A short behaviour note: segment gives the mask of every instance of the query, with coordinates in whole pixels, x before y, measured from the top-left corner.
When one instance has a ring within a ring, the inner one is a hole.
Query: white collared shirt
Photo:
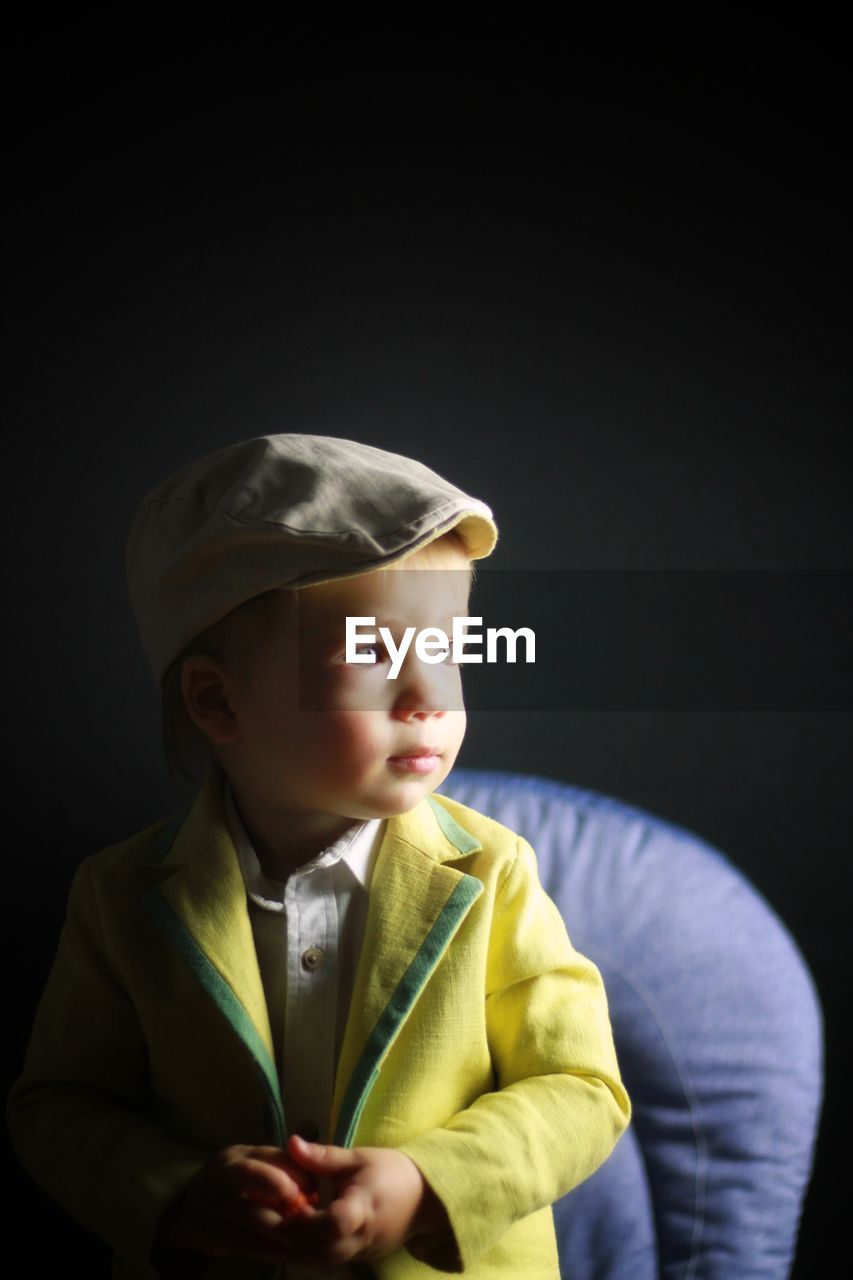
[[[288,1132],[299,1132],[305,1125],[316,1125],[317,1135],[308,1139],[327,1144],[334,1136],[328,1131],[335,1073],[347,1020],[366,921],[371,875],[385,829],[385,819],[360,820],[307,864],[292,872],[285,883],[266,876],[239,814],[229,779],[224,780],[225,808],[229,829],[242,867],[257,954],[267,1001]]]
[[[349,1011],[366,921],[371,877],[385,828],[384,818],[358,822],[311,861],[290,874],[285,884],[266,876],[237,809],[230,781],[225,777],[223,789],[226,818],[243,873],[258,960],[268,1006],[288,1133],[315,1124],[318,1133],[302,1132],[309,1140],[327,1143],[335,1073]],[[276,1273],[292,1280],[349,1280],[352,1274],[347,1267],[307,1267],[291,1262]]]

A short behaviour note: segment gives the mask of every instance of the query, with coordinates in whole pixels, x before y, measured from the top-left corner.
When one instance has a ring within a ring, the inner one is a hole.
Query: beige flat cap
[[[145,496],[132,522],[126,552],[128,590],[144,648],[158,687],[173,660],[204,630],[251,597],[277,587],[310,585],[356,574],[402,559],[454,527],[465,543],[470,560],[489,556],[499,537],[490,509],[418,461],[362,443],[334,437],[302,434],[279,434],[253,438],[213,453],[176,471]]]

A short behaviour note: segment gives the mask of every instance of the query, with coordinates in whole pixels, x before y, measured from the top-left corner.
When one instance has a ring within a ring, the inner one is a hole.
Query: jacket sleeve
[[[631,1103],[620,1078],[603,982],[596,966],[573,948],[558,908],[540,884],[534,851],[520,836],[515,857],[496,895],[488,951],[486,995],[486,1027],[498,1090],[484,1094],[445,1123],[400,1146],[418,1166],[447,1213],[451,1231],[411,1239],[406,1246],[415,1257],[442,1272],[463,1272],[518,1220],[554,1202],[592,1174],[604,1161],[631,1120]]]
[[[71,885],[66,916],[49,976],[38,1006],[23,1069],[7,1096],[7,1124],[17,1156],[33,1180],[70,1215],[129,1259],[148,1264],[159,1215],[212,1153],[175,1142],[163,1127],[146,1117],[147,1053],[143,1032],[134,1006],[106,951],[92,872],[92,857],[79,865]]]

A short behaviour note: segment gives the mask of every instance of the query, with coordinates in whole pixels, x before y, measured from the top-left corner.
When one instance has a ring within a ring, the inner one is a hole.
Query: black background
[[[138,499],[173,468],[236,440],[280,430],[339,435],[415,456],[492,505],[502,534],[492,570],[838,572],[838,597],[814,619],[814,634],[837,654],[850,599],[842,572],[849,569],[849,105],[841,30],[716,8],[712,27],[577,18],[561,27],[514,7],[491,7],[478,28],[437,9],[343,25],[337,9],[296,7],[287,18],[149,27],[105,14],[9,31],[3,153],[12,226],[7,268],[6,462],[7,674],[8,1084],[19,1071],[36,1003],[52,958],[72,871],[82,857],[161,818],[181,803],[159,753],[158,698],[135,632],[123,581],[124,539]],[[797,677],[766,706],[573,706],[485,708],[472,716],[459,764],[544,774],[612,793],[698,832],[741,866],[790,928],[818,984],[826,1018],[828,1092],[794,1275],[820,1274],[847,1224],[837,1181],[849,1065],[850,705],[834,665],[816,675],[810,649],[808,696],[797,698]],[[66,1264],[107,1275],[107,1251],[35,1191],[11,1157],[16,1223],[45,1271]]]

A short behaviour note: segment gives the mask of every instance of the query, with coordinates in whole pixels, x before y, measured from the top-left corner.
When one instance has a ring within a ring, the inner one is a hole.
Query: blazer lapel
[[[389,818],[372,876],[363,945],[354,983],[350,1010],[337,1069],[331,1120],[334,1145],[352,1146],[360,1115],[387,1053],[449,943],[484,886],[480,880],[442,862],[480,848],[481,844],[460,827],[431,795],[408,813]]]
[[[286,1142],[286,1129],[268,1010],[256,952],[241,868],[227,827],[222,798],[223,772],[214,764],[194,801],[168,822],[146,857],[146,863],[157,864],[166,877],[142,894],[143,906],[220,1010],[228,1025],[244,1044],[268,1092],[268,1118],[279,1142]]]

